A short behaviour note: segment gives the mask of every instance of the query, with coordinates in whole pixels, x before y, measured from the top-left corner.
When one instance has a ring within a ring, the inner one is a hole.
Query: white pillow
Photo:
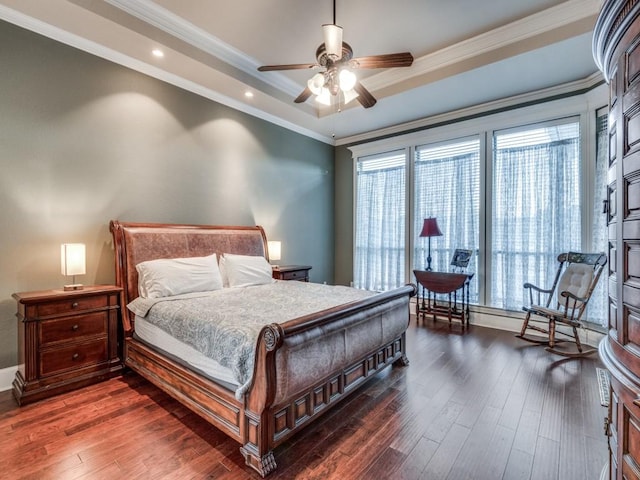
[[[167,259],[160,259],[142,262],[136,266],[139,277],[138,285],[140,296],[144,298],[158,298],[188,293],[218,290],[222,288],[222,280],[218,266],[216,254],[205,257],[198,257]]]
[[[224,283],[230,287],[242,287],[272,283],[276,281],[272,277],[272,267],[263,256],[250,256],[230,254],[225,253],[221,260],[221,265],[225,275]]]
[[[229,281],[228,276],[226,271],[225,260],[225,256],[224,254],[220,256],[219,263],[219,268],[222,279],[223,288],[228,288],[229,286]]]

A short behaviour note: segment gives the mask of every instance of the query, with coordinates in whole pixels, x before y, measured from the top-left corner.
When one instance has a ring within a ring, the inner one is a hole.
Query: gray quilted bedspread
[[[236,397],[240,400],[251,384],[257,339],[263,326],[273,323],[279,323],[329,308],[359,300],[374,295],[374,292],[339,286],[333,286],[293,281],[278,281],[270,284],[240,288],[225,288],[217,291],[154,299],[137,298],[127,306],[130,310],[206,356],[231,369],[240,386],[236,392]]]

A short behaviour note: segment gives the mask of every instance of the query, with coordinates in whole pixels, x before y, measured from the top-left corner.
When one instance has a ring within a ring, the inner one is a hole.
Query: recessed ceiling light
[[[160,58],[164,57],[164,53],[162,50],[158,49],[154,49],[153,48],[152,53],[155,57]]]
[[[245,95],[245,97],[249,98],[253,98],[254,95],[252,91],[246,91],[244,95]]]

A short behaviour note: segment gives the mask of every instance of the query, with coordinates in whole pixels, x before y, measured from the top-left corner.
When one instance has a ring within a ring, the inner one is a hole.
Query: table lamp
[[[268,241],[268,246],[267,244],[269,260],[272,261],[277,261],[281,260],[281,241]],[[276,265],[274,268],[278,268]]]
[[[438,227],[436,218],[431,217],[424,219],[423,227],[419,237],[428,237],[428,247],[427,266],[426,270],[431,272],[431,259],[432,261],[431,252],[431,237],[438,236],[442,236],[442,233]]]
[[[86,273],[85,262],[85,244],[73,243],[75,244],[61,244],[61,274],[67,276],[72,276],[72,284],[64,285],[64,291],[79,290],[83,289],[83,285],[75,282],[75,275],[83,275]]]

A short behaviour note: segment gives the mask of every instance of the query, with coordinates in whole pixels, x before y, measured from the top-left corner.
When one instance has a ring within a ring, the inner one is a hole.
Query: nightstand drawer
[[[107,335],[107,330],[108,316],[107,312],[100,312],[90,313],[79,316],[74,316],[42,321],[40,324],[40,345],[45,346],[52,344],[71,341],[85,337],[101,335]]]
[[[66,347],[41,351],[40,358],[40,376],[46,376],[71,369],[76,369],[83,366],[106,362],[108,357],[107,352],[107,337],[90,342],[73,345]]]
[[[55,301],[51,301],[47,303],[41,303],[36,306],[37,310],[36,317],[43,317],[62,314],[67,315],[82,311],[108,307],[108,295],[95,295],[93,296],[89,296],[73,298]]]
[[[274,279],[281,280],[293,280],[309,282],[309,270],[313,267],[304,265],[287,265],[283,266],[274,267],[272,275]]]
[[[306,280],[308,276],[308,275],[307,271],[303,270],[297,270],[299,271],[283,272],[281,274],[281,279],[284,280]]]

